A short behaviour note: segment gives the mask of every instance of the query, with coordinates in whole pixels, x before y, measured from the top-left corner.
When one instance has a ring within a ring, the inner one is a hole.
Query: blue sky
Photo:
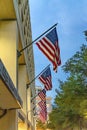
[[[47,95],[50,96],[54,99],[55,95],[56,94],[55,89],[59,87],[58,79],[63,80],[65,80],[66,76],[64,72],[63,72],[61,68],[69,58],[73,56],[76,52],[76,51],[80,50],[81,45],[84,43],[86,43],[87,45],[83,31],[87,30],[87,0],[47,0],[29,0],[30,8],[30,13],[32,32],[32,39],[34,40],[44,32],[56,23],[58,23],[57,27],[57,31],[59,40],[59,44],[61,53],[61,59],[62,63],[60,67],[58,67],[58,71],[57,73],[53,72],[52,65],[50,66],[52,75],[52,82],[53,86],[52,90],[47,92]],[[34,55],[35,71],[35,75],[37,75],[50,63],[46,57],[42,54],[35,44],[33,45],[34,51]],[[42,86],[38,79],[36,81],[36,86]]]

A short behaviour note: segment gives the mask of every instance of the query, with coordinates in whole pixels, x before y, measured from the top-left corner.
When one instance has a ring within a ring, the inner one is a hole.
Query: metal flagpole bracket
[[[17,56],[18,58],[22,55],[20,51],[17,50]]]
[[[30,86],[29,87],[30,83],[28,83],[26,84],[26,88],[27,90]]]
[[[0,119],[4,116],[6,115],[7,111],[7,109],[4,109],[0,108]]]

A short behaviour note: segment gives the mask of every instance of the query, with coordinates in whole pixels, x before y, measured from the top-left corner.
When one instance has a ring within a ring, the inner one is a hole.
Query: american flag
[[[57,71],[57,67],[60,65],[61,65],[60,53],[60,49],[58,43],[58,38],[57,34],[56,27],[46,35],[35,44],[38,46],[38,47],[48,59],[52,62],[53,66],[53,70],[56,71]]]
[[[47,111],[41,110],[39,114],[39,117],[43,123],[44,122],[47,120]]]
[[[52,80],[50,68],[49,66],[45,71],[46,72],[44,72],[39,76],[39,80],[43,83],[46,90],[51,90],[52,88]]]
[[[43,123],[45,123],[46,119],[40,114],[39,115],[39,120]]]
[[[44,89],[38,93],[38,95],[41,99],[41,100],[45,101],[46,99],[46,90]]]
[[[46,106],[46,101],[41,100],[38,104],[39,106],[42,110],[46,110],[47,109]]]

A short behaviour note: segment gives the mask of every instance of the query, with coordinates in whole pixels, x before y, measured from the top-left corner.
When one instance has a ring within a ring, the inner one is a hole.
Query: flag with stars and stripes
[[[46,72],[43,72],[39,77],[39,81],[40,79],[41,83],[43,83],[46,90],[51,90],[52,88],[52,79],[50,67],[49,67],[44,71]]]
[[[38,95],[41,99],[41,100],[45,101],[46,99],[46,90],[44,89],[38,93]]]
[[[52,62],[53,66],[53,70],[57,72],[57,68],[60,64],[61,65],[60,50],[58,42],[58,38],[57,34],[56,27],[53,29],[41,39],[35,44],[38,46],[38,47],[48,59]]]
[[[46,110],[47,109],[46,105],[46,101],[41,100],[38,104],[39,106],[42,110]]]

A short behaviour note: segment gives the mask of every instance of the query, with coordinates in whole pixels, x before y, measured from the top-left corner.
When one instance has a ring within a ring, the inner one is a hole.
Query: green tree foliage
[[[42,130],[46,130],[46,124],[44,122],[43,124],[41,120],[37,120],[36,126],[37,128],[37,130],[41,129]]]
[[[50,115],[50,123],[54,126],[55,130],[59,128],[60,129],[72,129],[76,127],[79,127],[77,128],[82,129],[82,127],[87,127],[87,119],[85,118],[87,113],[86,114],[87,108],[87,47],[86,45],[82,45],[82,48],[81,46],[80,51],[76,52],[76,54],[66,62],[64,66],[62,67],[64,72],[69,75],[68,76],[66,80],[67,81],[59,81],[60,85],[60,91],[58,92],[57,93],[55,100],[55,107]]]

